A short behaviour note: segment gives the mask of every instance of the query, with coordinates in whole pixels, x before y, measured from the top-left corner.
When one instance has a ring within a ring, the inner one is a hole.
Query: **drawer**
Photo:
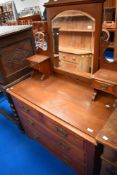
[[[101,167],[101,171],[100,175],[117,175],[117,167],[115,167],[109,164],[103,160],[102,163]]]
[[[38,138],[38,134],[36,130],[35,129],[31,127],[27,124],[24,122],[22,122],[23,127],[25,131],[28,136],[34,139],[37,139]]]
[[[61,68],[66,69],[64,70],[69,70],[73,72],[77,71],[77,64],[69,62],[62,60],[60,60],[59,64]]]
[[[20,118],[25,130],[27,134],[33,138],[34,138],[38,141],[44,145],[52,152],[61,159],[72,168],[77,172],[78,172],[82,175],[84,175],[84,172],[86,168],[85,165],[85,156],[82,150],[80,150],[76,148],[72,145],[67,142],[65,142],[59,137],[58,137],[48,129],[40,124],[41,123],[38,123],[27,114],[26,114],[22,111],[19,110],[18,113],[20,114]]]
[[[27,114],[34,118],[35,120],[39,122],[45,126],[53,132],[65,140],[71,143],[72,144],[76,145],[77,148],[84,149],[84,139],[82,137],[78,136],[77,136],[69,130],[66,128],[53,121],[44,115],[37,111],[25,104],[19,101],[14,100],[14,101],[16,105],[17,111],[21,112],[19,111],[19,107],[24,113],[25,114]]]
[[[61,154],[56,155],[68,165],[79,175],[85,175],[87,170],[85,166],[80,165],[79,163],[75,163],[65,154],[61,153]]]
[[[111,84],[107,84],[107,83],[96,80],[94,80],[92,84],[93,88],[106,92],[113,94],[113,85]]]
[[[48,119],[46,119],[44,115],[43,117],[45,118],[44,120],[43,122],[46,127],[48,128],[54,133],[64,139],[64,140],[69,142],[74,145],[78,148],[80,149],[84,149],[84,139],[82,137],[78,136],[77,136],[73,133],[71,131],[55,122],[52,121]]]
[[[20,109],[21,110],[25,113],[29,114],[29,115],[34,117],[32,118],[34,118],[39,121],[42,122],[41,119],[42,121],[42,117],[43,115],[39,112],[34,109],[28,105],[20,101],[15,99],[14,97],[13,100],[13,101],[15,105],[15,107],[19,112],[19,107]]]
[[[110,162],[116,165],[117,167],[117,151],[113,150],[110,148],[106,146],[104,148],[103,157]]]
[[[21,121],[23,125],[24,126],[24,124],[28,126],[33,130],[31,131],[37,131],[33,133],[35,134],[34,136],[36,137],[36,134],[40,133],[40,132],[44,134],[49,138],[52,139],[55,144],[55,148],[61,152],[65,153],[66,154],[75,161],[81,163],[82,161],[84,165],[85,161],[85,154],[83,149],[80,149],[73,145],[67,141],[66,141],[59,136],[58,136],[50,130],[46,128],[47,127],[43,125],[34,120],[33,118],[21,111],[18,111]],[[23,129],[28,129],[26,128],[24,127],[25,128]],[[26,131],[27,133],[27,130]]]
[[[65,61],[73,63],[79,63],[79,56],[74,54],[60,53],[59,51],[59,59]]]

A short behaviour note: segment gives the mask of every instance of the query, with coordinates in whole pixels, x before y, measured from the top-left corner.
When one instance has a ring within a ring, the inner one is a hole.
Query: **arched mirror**
[[[94,49],[95,29],[95,20],[89,15],[83,12],[74,10],[68,10],[70,11],[65,11],[59,14],[53,18],[52,22],[53,42],[53,47],[54,63],[54,67],[61,70],[72,73],[79,74],[79,72],[92,73],[93,71],[93,65]]]

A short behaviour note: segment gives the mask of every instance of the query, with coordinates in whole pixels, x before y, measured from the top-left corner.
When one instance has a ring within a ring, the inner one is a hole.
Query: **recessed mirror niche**
[[[104,56],[105,60],[111,63],[114,62],[114,48],[107,48],[106,50],[105,48]]]
[[[70,10],[68,11],[64,11],[53,18],[52,22],[53,42],[53,47],[54,67],[57,69],[64,70],[62,71],[78,74],[81,72],[88,73],[93,73],[93,67],[94,49],[95,29],[95,19],[93,18],[89,15],[83,12],[74,10]]]

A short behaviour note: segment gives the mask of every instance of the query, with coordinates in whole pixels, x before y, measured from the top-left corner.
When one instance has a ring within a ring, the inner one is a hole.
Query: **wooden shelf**
[[[60,66],[59,67],[55,67],[55,70],[58,71],[62,71],[72,74],[80,76],[86,78],[91,79],[92,75],[91,73],[84,72],[78,71],[74,71],[66,69]]]
[[[110,32],[116,32],[117,30],[117,28],[103,28],[106,29]]]
[[[59,51],[62,52],[74,54],[80,55],[87,54],[93,54],[93,51],[85,49],[78,49],[65,47],[59,47]]]
[[[49,57],[44,55],[34,55],[32,56],[27,58],[28,61],[35,63],[41,63],[49,59]]]
[[[82,30],[78,29],[79,30],[75,29],[61,29],[60,32],[90,32],[94,33],[96,31],[92,30],[84,30],[80,29]]]

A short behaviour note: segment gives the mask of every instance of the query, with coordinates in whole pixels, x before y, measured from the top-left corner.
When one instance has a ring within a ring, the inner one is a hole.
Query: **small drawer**
[[[107,83],[96,80],[94,80],[92,84],[93,88],[106,92],[113,94],[113,85],[111,84],[107,84]]]
[[[100,175],[117,175],[117,167],[115,167],[109,164],[103,160],[102,162]]]
[[[73,54],[71,54],[59,53],[59,59],[65,61],[73,63],[78,63],[79,61],[79,60],[78,56],[77,56]]]
[[[77,64],[69,62],[62,60],[61,60],[59,64],[61,68],[68,70],[70,69],[73,73],[74,72],[77,70]]]

